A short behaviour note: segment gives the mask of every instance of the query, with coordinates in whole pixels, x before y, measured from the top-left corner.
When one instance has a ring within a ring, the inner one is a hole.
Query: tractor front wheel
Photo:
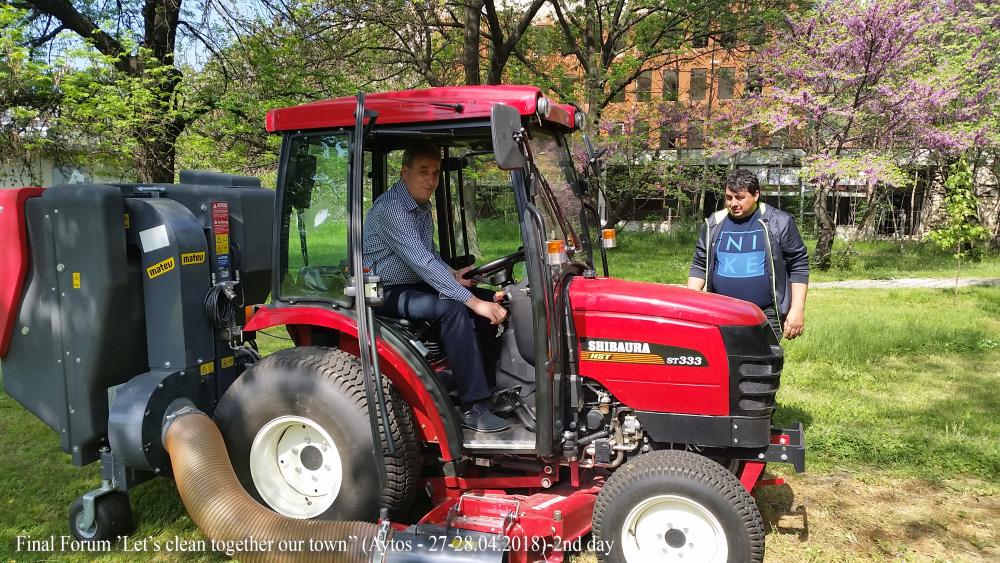
[[[594,508],[593,527],[595,535],[607,549],[597,549],[599,561],[634,563],[667,561],[715,563],[762,562],[764,550],[764,530],[762,518],[754,501],[733,474],[712,460],[690,452],[677,450],[662,450],[640,455],[612,474],[599,494]]]
[[[389,455],[385,428],[379,428],[388,480],[385,490],[380,487],[362,372],[358,358],[341,350],[316,347],[301,347],[276,352],[253,365],[227,390],[213,414],[224,438],[235,473],[245,489],[260,503],[288,517],[375,521],[382,506],[394,516],[405,511],[415,496],[421,463],[411,411],[388,380],[383,380],[390,425],[388,432],[394,441],[395,454]]]

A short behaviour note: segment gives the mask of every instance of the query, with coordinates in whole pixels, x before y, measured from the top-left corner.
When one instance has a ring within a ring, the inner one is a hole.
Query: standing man
[[[495,432],[509,429],[509,423],[491,412],[491,389],[480,350],[488,344],[490,325],[497,325],[505,319],[507,311],[492,300],[493,292],[473,287],[475,283],[462,277],[472,266],[455,271],[445,263],[435,249],[433,239],[433,221],[430,201],[438,185],[441,171],[440,148],[424,143],[405,149],[399,181],[374,201],[363,227],[363,251],[365,266],[384,283],[384,303],[375,310],[378,314],[401,318],[439,322],[442,341],[458,385],[460,419],[462,426],[481,432]]]
[[[804,310],[808,285],[809,268],[807,251],[791,214],[759,202],[760,190],[756,175],[745,169],[738,169],[727,178],[725,184],[725,210],[718,211],[706,219],[705,227],[700,231],[687,284],[690,289],[705,290],[754,303],[763,311],[779,341],[783,337],[793,339],[801,335],[804,329]]]

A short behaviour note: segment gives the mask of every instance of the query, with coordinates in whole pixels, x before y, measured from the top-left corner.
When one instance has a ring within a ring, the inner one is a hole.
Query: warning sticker
[[[131,228],[130,227],[130,218],[128,213],[124,213],[124,227],[127,229]]]
[[[214,373],[214,362],[208,362],[200,365],[200,376],[206,376]]]
[[[216,254],[219,255],[229,254],[229,234],[216,234]]]
[[[212,218],[213,232],[217,234],[229,234],[229,211],[228,202],[222,202],[216,201],[212,203]]]
[[[81,274],[78,272],[73,272],[72,277],[72,285],[74,289],[81,289]]]
[[[145,269],[150,280],[153,279],[171,270],[175,267],[175,259],[171,257]]]
[[[206,254],[205,252],[195,252],[191,253],[181,253],[181,265],[189,265],[200,264],[205,262]]]
[[[226,356],[221,359],[221,366],[223,369],[230,368],[234,366],[234,356]]]

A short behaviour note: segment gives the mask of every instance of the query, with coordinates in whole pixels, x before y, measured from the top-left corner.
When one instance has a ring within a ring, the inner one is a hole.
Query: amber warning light
[[[603,229],[601,234],[602,242],[602,247],[606,249],[612,248],[616,247],[616,229]]]
[[[546,242],[547,250],[547,263],[551,266],[557,266],[567,262],[566,245],[564,240],[560,240],[549,240]]]

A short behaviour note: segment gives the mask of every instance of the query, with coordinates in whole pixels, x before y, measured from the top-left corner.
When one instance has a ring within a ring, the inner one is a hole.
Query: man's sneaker
[[[481,401],[476,403],[469,408],[460,408],[459,413],[461,424],[464,428],[468,428],[478,432],[490,433],[503,431],[510,428],[510,424],[502,418],[498,417],[491,412],[489,401]]]

